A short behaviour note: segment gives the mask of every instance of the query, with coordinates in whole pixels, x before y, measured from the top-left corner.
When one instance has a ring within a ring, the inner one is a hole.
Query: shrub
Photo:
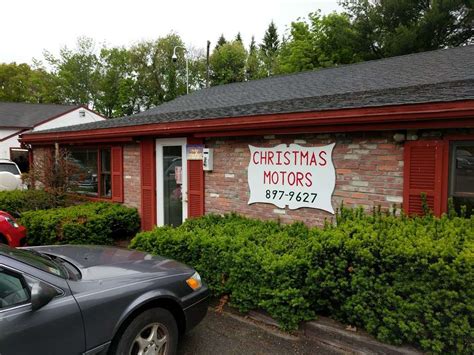
[[[140,220],[136,209],[126,207],[122,205],[110,203],[90,203],[81,205],[47,210],[30,211],[23,213],[20,222],[28,229],[28,245],[59,244],[112,244],[114,240],[133,236],[139,230]]]
[[[252,220],[234,215],[218,216],[212,215],[188,221],[178,228],[165,227],[138,234],[131,242],[132,248],[167,256],[192,265],[199,271],[215,296],[230,295],[231,303],[242,311],[253,309],[264,309],[287,329],[295,328],[300,321],[313,318],[315,314],[325,314],[347,323],[364,328],[382,340],[396,344],[409,343],[435,353],[449,352],[472,353],[474,334],[474,218],[443,217],[439,219],[429,215],[422,218],[399,217],[378,212],[368,215],[361,210],[343,209],[337,217],[337,225],[328,225],[321,229],[309,229],[302,224],[280,225],[274,222]]]
[[[50,194],[42,190],[16,190],[12,191],[0,191],[0,209],[14,215],[18,215],[25,211],[43,209],[47,209],[53,207],[53,200]]]
[[[5,211],[15,216],[19,216],[24,212],[34,210],[39,210],[62,207],[65,207],[82,203],[87,201],[84,197],[76,195],[65,195],[60,199],[43,190],[38,190],[32,189],[29,190],[0,191],[0,210]]]

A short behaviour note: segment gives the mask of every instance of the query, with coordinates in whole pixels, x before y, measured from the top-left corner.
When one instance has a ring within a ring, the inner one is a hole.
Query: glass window
[[[70,151],[73,162],[77,165],[79,172],[74,177],[77,183],[76,192],[89,196],[110,198],[112,196],[111,171],[111,148],[72,148]]]
[[[179,226],[183,222],[182,197],[182,146],[163,146],[163,195],[164,221],[166,225]]]
[[[20,261],[41,270],[64,278],[66,276],[62,270],[51,258],[33,250],[13,248],[6,245],[0,244],[0,254],[2,254]]]
[[[75,148],[70,150],[71,155],[73,162],[77,165],[79,172],[74,178],[77,181],[76,192],[90,196],[98,196],[98,149],[80,148]]]
[[[110,148],[101,149],[101,186],[100,191],[101,197],[105,197],[110,198],[112,194],[111,185],[111,152]]]
[[[22,276],[9,271],[5,269],[0,268],[0,309],[7,308],[23,304],[29,301],[30,296],[28,287]]]
[[[465,141],[461,142],[456,142],[452,144],[451,149],[450,189],[450,196],[453,200],[455,209],[459,212],[461,211],[461,206],[465,206],[467,216],[470,216],[474,211],[474,141]]]
[[[8,172],[15,175],[20,175],[20,172],[15,164],[9,163],[0,163],[0,171],[3,172]]]

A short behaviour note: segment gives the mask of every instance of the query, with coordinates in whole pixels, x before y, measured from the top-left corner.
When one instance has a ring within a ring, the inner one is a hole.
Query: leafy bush
[[[375,212],[371,215],[364,214],[362,210],[343,210],[338,214],[336,226],[328,225],[321,229],[309,229],[301,223],[282,225],[272,222],[247,219],[234,215],[218,216],[212,215],[188,221],[178,228],[165,227],[138,234],[132,241],[131,247],[176,259],[191,265],[199,271],[215,296],[230,295],[231,303],[242,311],[253,309],[264,309],[287,329],[295,328],[300,321],[314,318],[315,314],[325,314],[347,323],[364,328],[382,340],[396,344],[410,343],[435,353],[449,352],[470,353],[474,352],[474,218],[444,217],[440,219],[430,216],[419,218],[398,217]]]
[[[20,222],[28,229],[28,245],[60,244],[112,244],[114,240],[133,236],[139,230],[140,220],[136,209],[126,207],[122,205],[110,203],[90,203],[81,205],[64,208],[23,212]]]
[[[53,203],[52,200],[51,195],[42,190],[15,190],[13,191],[0,191],[0,210],[5,211],[9,213],[14,215],[18,215],[25,211],[31,210],[44,209],[51,208]]]
[[[68,195],[59,200],[54,196],[43,190],[37,190],[33,189],[31,190],[0,191],[0,210],[5,211],[13,215],[18,216],[26,211],[47,209],[61,207],[65,207],[86,201],[83,197],[79,196]]]

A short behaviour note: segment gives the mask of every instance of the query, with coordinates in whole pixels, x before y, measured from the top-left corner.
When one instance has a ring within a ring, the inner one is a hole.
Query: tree
[[[60,99],[57,94],[57,87],[55,77],[49,73],[35,62],[35,68],[24,63],[20,64],[12,63],[8,64],[4,63],[0,63],[0,101],[38,103],[61,103]]]
[[[272,21],[266,31],[264,35],[263,40],[260,46],[261,51],[265,68],[269,76],[273,75],[277,70],[277,60],[278,52],[280,47],[280,43],[278,34],[277,29],[273,21]]]
[[[252,36],[251,41],[249,47],[248,56],[246,62],[246,67],[245,71],[246,75],[246,80],[258,79],[266,76],[266,75],[263,69],[259,51],[256,44],[254,36]]]
[[[394,0],[375,1],[361,0],[344,0],[342,4],[353,23],[357,33],[363,59],[381,58],[454,46],[470,43],[474,40],[474,8],[472,0],[429,0],[425,1],[411,0],[402,1]]]
[[[44,54],[46,60],[53,69],[53,74],[57,77],[59,85],[61,101],[65,103],[70,103],[88,105],[94,106],[97,97],[98,85],[98,68],[99,62],[95,52],[95,44],[93,40],[82,36],[78,41],[76,50],[72,50],[66,47],[61,49],[59,58],[55,58],[52,54],[46,51]]]
[[[133,72],[136,77],[136,84],[134,87],[134,94],[137,99],[135,110],[137,112],[145,110],[175,98],[178,96],[186,93],[186,71],[185,56],[181,48],[177,48],[177,61],[173,63],[172,58],[174,46],[184,47],[184,43],[177,34],[172,33],[154,41],[147,41],[141,42],[134,46],[130,49]]]
[[[309,24],[303,21],[291,23],[290,38],[283,42],[279,59],[280,62],[279,73],[288,73],[309,70],[319,67],[319,51],[316,45],[314,37]]]
[[[217,85],[243,81],[245,78],[245,68],[247,56],[247,53],[242,43],[238,41],[233,41],[225,44],[215,49],[210,57],[211,79],[213,85]]]
[[[241,36],[241,34],[239,31],[236,36],[235,41],[237,41],[243,43]]]
[[[135,113],[135,105],[138,99],[134,87],[136,84],[136,79],[133,72],[130,53],[127,49],[118,47],[116,48],[108,48],[104,47],[100,53],[100,64],[99,68],[100,74],[97,98],[95,105],[96,110],[108,117],[119,117]]]
[[[217,49],[227,43],[227,42],[223,34],[222,33],[218,40],[216,45],[215,49]]]

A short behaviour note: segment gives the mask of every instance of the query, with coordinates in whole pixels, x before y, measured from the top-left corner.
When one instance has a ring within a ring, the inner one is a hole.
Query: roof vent
[[[85,110],[79,110],[79,117],[85,117]]]

